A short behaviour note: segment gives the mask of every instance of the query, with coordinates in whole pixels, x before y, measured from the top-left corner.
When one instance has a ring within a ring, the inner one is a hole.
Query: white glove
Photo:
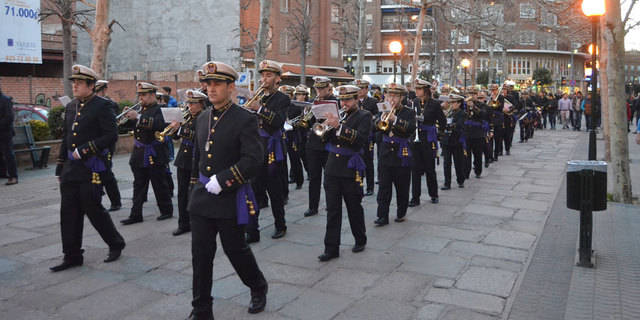
[[[210,177],[210,181],[205,185],[205,187],[209,193],[211,193],[215,195],[218,195],[222,190],[222,189],[216,177],[216,175],[214,175]]]
[[[81,158],[81,156],[77,148],[73,151],[72,157],[76,160],[82,159]]]

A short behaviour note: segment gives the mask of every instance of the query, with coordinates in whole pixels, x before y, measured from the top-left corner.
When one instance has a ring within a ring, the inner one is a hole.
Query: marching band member
[[[107,170],[100,176],[105,190],[111,204],[109,211],[118,211],[122,206],[121,201],[121,197],[116,179],[112,169],[113,164],[111,160],[116,150],[116,143],[114,142],[109,149],[109,154],[107,157]],[[113,111],[114,115],[119,113],[119,105],[105,95],[108,88],[108,81],[104,80],[97,80],[95,88],[96,95],[104,98],[109,101],[110,107]]]
[[[378,109],[377,105],[378,101],[374,98],[368,96],[368,88],[370,84],[367,80],[358,79],[353,82],[359,88],[358,95],[358,101],[360,109],[366,110],[370,112],[372,116],[370,135],[369,134],[367,146],[364,151],[364,159],[366,166],[366,191],[365,196],[373,195],[375,183],[374,168],[374,155],[375,137],[373,127],[375,118],[378,114]]]
[[[464,188],[465,172],[464,148],[463,145],[464,139],[463,134],[465,118],[465,113],[462,109],[462,105],[464,97],[454,94],[449,94],[445,96],[441,94],[440,99],[444,101],[443,104],[447,121],[447,125],[444,129],[444,133],[441,139],[444,175],[445,180],[444,185],[440,190],[447,190],[451,189],[451,167],[452,159],[454,164],[456,173],[456,179],[459,188]]]

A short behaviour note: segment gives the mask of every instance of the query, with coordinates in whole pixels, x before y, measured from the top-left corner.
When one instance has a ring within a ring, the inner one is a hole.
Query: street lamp
[[[464,89],[466,92],[467,84],[467,75],[468,69],[471,63],[470,60],[465,58],[461,61],[461,65],[464,69]]]
[[[595,50],[591,49],[592,59],[592,68],[591,85],[592,89],[591,96],[591,123],[589,124],[589,143],[588,160],[596,160],[596,137],[595,126],[599,118],[600,109],[599,111],[597,92],[597,55],[598,51],[597,46],[597,30],[600,17],[605,14],[605,5],[604,0],[583,0],[582,5],[582,9],[585,16],[590,17],[592,21],[592,44]]]
[[[396,73],[397,58],[399,53],[402,52],[403,45],[400,41],[394,40],[389,43],[389,50],[392,54],[393,52],[394,61],[394,65],[393,69],[394,75],[393,82],[396,83]]]

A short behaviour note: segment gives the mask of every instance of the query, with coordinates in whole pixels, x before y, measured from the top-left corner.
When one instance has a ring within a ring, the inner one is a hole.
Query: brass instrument
[[[492,96],[492,98],[490,102],[489,101],[489,106],[492,108],[497,108],[499,107],[499,103],[498,99],[499,97],[502,93],[503,88],[506,81],[501,84],[501,85],[498,89],[498,90],[495,96]]]
[[[174,134],[180,127],[181,126],[191,121],[192,120],[192,116],[188,108],[187,109],[183,111],[183,120],[178,128],[170,127],[172,126],[167,126],[164,130],[160,132],[156,131],[154,135],[155,135],[156,140],[159,142],[163,142],[165,141],[165,137],[169,135],[169,136]]]
[[[324,136],[325,133],[331,129],[333,129],[333,127],[325,123],[327,122],[318,122],[313,125],[312,130],[316,135],[320,137]],[[346,118],[346,112],[342,108],[339,112],[339,124],[341,124]]]
[[[116,116],[116,121],[118,125],[119,126],[124,125],[129,119],[124,116],[129,112],[132,111],[140,112],[141,108],[142,108],[141,103],[142,102],[139,102],[134,105],[129,107],[125,107],[125,108],[121,113]]]
[[[397,107],[393,107],[391,111],[390,112],[386,112],[381,116],[380,120],[377,124],[377,128],[382,131],[387,131],[390,126],[389,119],[389,118],[393,113],[395,115],[398,109]]]
[[[311,111],[311,107],[309,107],[307,111],[306,109],[304,113],[302,116],[296,117],[294,122],[292,119],[292,125],[295,127],[299,127],[305,129],[309,128],[311,120],[312,119],[314,115]]]
[[[248,110],[252,111],[254,111],[249,108],[247,108],[257,100],[262,98],[265,95],[266,91],[265,87],[261,86],[254,94],[251,98],[244,103],[241,107]]]

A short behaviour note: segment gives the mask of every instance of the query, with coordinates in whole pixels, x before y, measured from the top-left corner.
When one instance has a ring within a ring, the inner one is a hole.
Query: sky
[[[625,40],[625,50],[640,50],[640,25],[632,30],[626,35]],[[638,8],[640,4],[636,3],[632,12],[629,20],[629,24],[633,24],[635,20],[635,22],[640,21],[640,8]],[[621,13],[623,18],[624,18],[631,0],[621,0]]]

